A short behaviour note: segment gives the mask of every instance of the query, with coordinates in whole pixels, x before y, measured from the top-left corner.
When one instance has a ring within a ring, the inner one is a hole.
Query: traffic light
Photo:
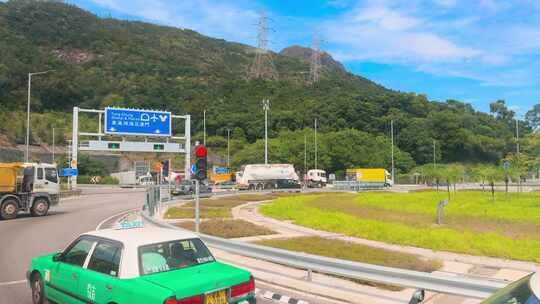
[[[164,160],[163,162],[162,160],[162,175],[166,177],[169,176],[169,162],[168,160]]]
[[[195,149],[196,165],[196,169],[195,178],[200,181],[204,181],[207,177],[207,151],[206,147],[202,145],[198,145]]]

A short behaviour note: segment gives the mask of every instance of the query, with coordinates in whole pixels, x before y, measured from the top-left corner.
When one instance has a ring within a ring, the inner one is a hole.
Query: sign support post
[[[195,225],[195,229],[196,233],[200,233],[200,183],[198,179],[195,179]]]
[[[71,145],[72,149],[70,167],[77,170],[78,164],[77,165],[78,160],[78,145],[79,147],[78,140],[79,131],[78,120],[79,108],[74,106],[73,111],[73,118],[72,139],[72,143]],[[77,188],[77,176],[72,176],[70,177],[71,183],[71,190],[76,190]]]

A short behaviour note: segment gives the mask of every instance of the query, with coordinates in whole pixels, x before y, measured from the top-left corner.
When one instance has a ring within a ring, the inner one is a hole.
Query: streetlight
[[[264,112],[265,110],[265,164],[268,164],[268,134],[267,129],[268,121],[268,117],[269,103],[270,103],[268,99],[266,99],[262,101],[263,107]]]
[[[203,145],[206,146],[206,110],[207,109],[203,110]]]
[[[227,129],[227,167],[230,171],[230,129]]]
[[[44,74],[55,71],[56,70],[48,70],[46,71],[33,73],[29,73],[28,76],[28,90],[27,111],[27,115],[26,146],[26,150],[25,161],[29,163],[29,153],[30,133],[30,111],[31,91],[31,80],[33,75],[39,75]]]
[[[395,173],[394,156],[394,122],[395,121],[391,120],[391,170],[392,180],[395,184]]]

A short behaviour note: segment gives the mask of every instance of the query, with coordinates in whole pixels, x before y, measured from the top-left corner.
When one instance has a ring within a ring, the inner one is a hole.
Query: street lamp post
[[[203,112],[203,145],[206,146],[206,108]]]
[[[39,75],[44,74],[55,71],[53,70],[48,70],[46,71],[33,73],[29,73],[28,76],[28,87],[27,98],[28,96],[27,103],[27,116],[26,137],[26,150],[25,161],[29,163],[29,154],[30,132],[30,113],[31,91],[31,84],[32,76],[35,75]]]
[[[394,154],[394,122],[395,121],[391,120],[391,167],[392,165],[391,170],[392,180],[395,184],[395,173]]]
[[[268,126],[268,115],[269,105],[269,101],[270,100],[266,99],[264,100],[263,101],[263,108],[265,112],[265,164],[268,164],[268,129],[267,124]]]
[[[227,167],[230,171],[230,129],[227,129]]]

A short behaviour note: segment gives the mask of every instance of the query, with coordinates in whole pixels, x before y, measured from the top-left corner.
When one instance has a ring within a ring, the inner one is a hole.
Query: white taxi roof
[[[137,247],[145,245],[181,239],[186,239],[197,238],[199,237],[195,234],[186,230],[180,230],[152,227],[145,227],[143,228],[119,229],[111,228],[84,233],[84,235],[89,235],[113,240],[121,242],[125,246],[133,246]]]
[[[531,278],[530,282],[530,286],[533,292],[536,296],[536,297],[540,298],[540,273],[535,273]]]
[[[123,244],[123,250],[120,263],[118,278],[135,278],[140,276],[139,266],[138,248],[141,246],[169,241],[199,238],[197,235],[186,230],[181,230],[150,227],[142,228],[120,229],[106,229],[84,233],[83,235],[99,237],[117,241]]]

